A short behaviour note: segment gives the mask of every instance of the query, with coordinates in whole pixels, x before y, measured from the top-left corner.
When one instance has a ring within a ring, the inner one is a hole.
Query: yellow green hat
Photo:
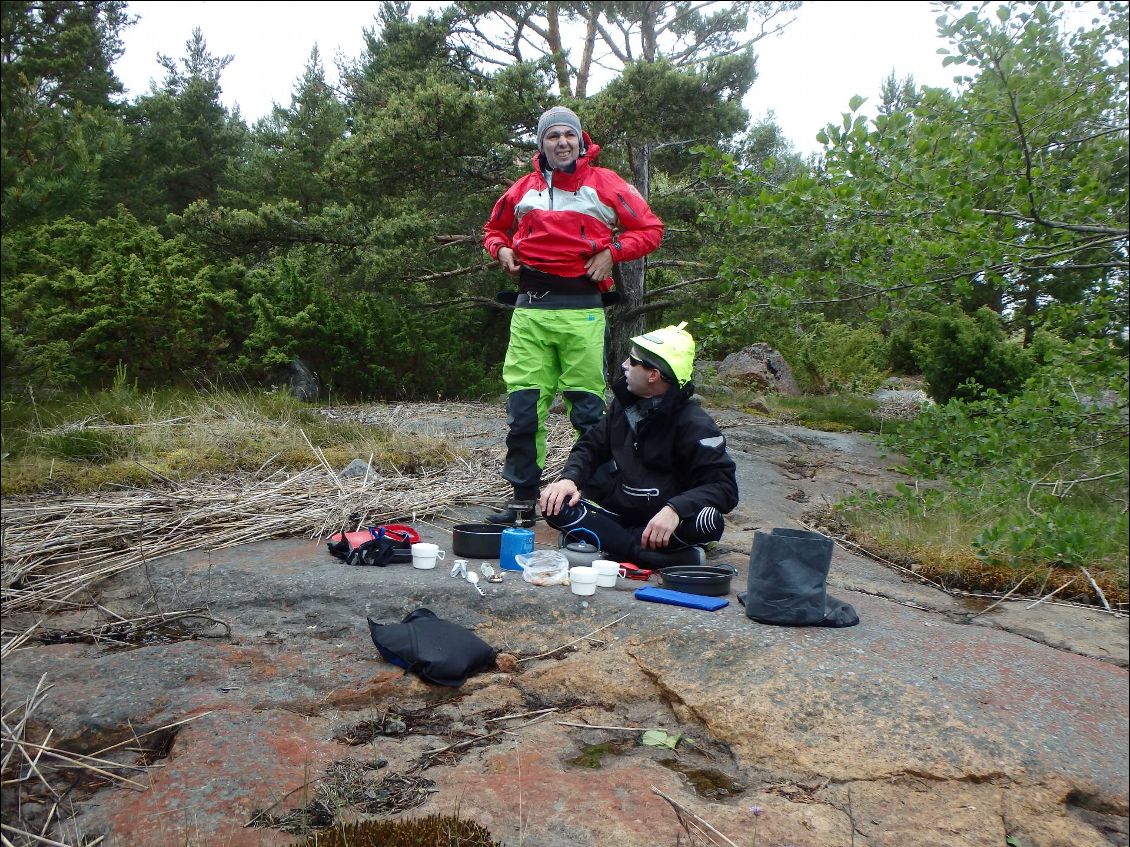
[[[693,375],[695,344],[693,337],[685,329],[686,321],[674,326],[668,326],[631,338],[632,344],[641,351],[646,351],[666,364],[668,369],[679,387],[685,386],[691,379]]]

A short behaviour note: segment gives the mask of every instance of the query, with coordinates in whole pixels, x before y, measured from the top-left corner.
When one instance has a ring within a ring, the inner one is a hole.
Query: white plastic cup
[[[420,542],[412,544],[411,549],[413,567],[417,569],[435,569],[437,560],[442,560],[445,556],[445,551],[440,549],[438,545],[433,543]]]
[[[599,587],[615,587],[617,583],[617,578],[621,571],[621,567],[619,563],[611,560],[601,560],[599,559],[592,562],[591,566],[596,573],[596,585]]]
[[[576,595],[586,596],[595,594],[596,588],[597,572],[592,566],[577,566],[569,570],[570,587],[572,592]]]

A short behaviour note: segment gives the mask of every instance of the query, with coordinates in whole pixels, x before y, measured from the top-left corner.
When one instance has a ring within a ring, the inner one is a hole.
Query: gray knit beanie
[[[573,129],[576,133],[582,149],[584,145],[581,125],[578,117],[573,111],[563,106],[555,106],[545,111],[538,120],[536,143],[540,151],[542,147],[544,136],[551,127],[557,125],[565,125]]]

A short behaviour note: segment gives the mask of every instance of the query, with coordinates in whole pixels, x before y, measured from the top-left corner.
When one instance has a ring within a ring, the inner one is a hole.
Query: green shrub
[[[168,238],[121,210],[117,216],[90,223],[64,219],[5,236],[3,247],[3,305],[0,327],[4,385],[99,390],[121,379],[122,368],[141,389],[191,383],[262,385],[279,381],[279,370],[294,358],[302,358],[335,396],[398,398],[493,395],[502,391],[500,372],[507,334],[506,315],[493,309],[434,309],[413,305],[436,297],[435,292],[399,279],[370,278],[368,269],[356,273],[364,282],[342,280],[342,259],[319,246],[297,246],[248,272],[239,260],[212,263],[183,237]]]
[[[66,218],[5,236],[3,267],[4,379],[48,386],[105,386],[113,380],[120,362],[128,366],[132,377],[149,387],[182,379],[186,373],[215,372],[241,338],[245,322],[246,274],[239,262],[213,266],[181,240],[165,238],[156,228],[142,225],[123,209],[114,217],[87,223]]]
[[[983,558],[1019,567],[1032,563],[1081,564],[1100,563],[1119,572],[1124,582],[1127,566],[1127,488],[1128,468],[1126,359],[1103,342],[1080,341],[1051,353],[1052,361],[1035,372],[1012,397],[987,388],[978,400],[957,399],[925,410],[920,417],[901,426],[891,444],[906,457],[909,472],[942,481],[957,508],[978,520],[982,529],[971,543]],[[902,498],[921,496],[908,488]]]
[[[918,349],[921,344],[921,339],[929,335],[928,329],[932,324],[934,316],[928,313],[916,310],[911,310],[901,314],[888,337],[888,363],[891,370],[901,374],[920,374],[924,371],[918,357]]]
[[[1007,340],[998,315],[984,307],[969,316],[956,307],[949,307],[936,314],[913,312],[892,334],[890,364],[903,372],[920,372],[925,377],[929,393],[940,404],[954,398],[972,400],[982,397],[990,390],[1007,396],[1018,391],[1033,371],[1036,361],[1035,353]]]
[[[888,355],[886,343],[877,327],[870,323],[852,326],[815,314],[809,317],[803,328],[785,349],[778,348],[789,362],[799,383],[806,392],[822,394],[865,394],[875,389],[884,379]]]

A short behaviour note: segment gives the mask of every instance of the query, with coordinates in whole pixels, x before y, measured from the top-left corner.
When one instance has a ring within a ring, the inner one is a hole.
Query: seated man
[[[596,536],[607,556],[649,567],[702,563],[706,558],[700,545],[719,540],[725,527],[722,515],[730,512],[739,501],[734,462],[726,452],[725,438],[712,419],[693,398],[694,341],[682,323],[633,338],[630,356],[622,364],[624,375],[613,384],[614,399],[603,418],[576,442],[558,479],[542,491],[539,505],[548,524],[567,534],[583,528]],[[587,532],[577,532],[574,540],[592,541]]]

